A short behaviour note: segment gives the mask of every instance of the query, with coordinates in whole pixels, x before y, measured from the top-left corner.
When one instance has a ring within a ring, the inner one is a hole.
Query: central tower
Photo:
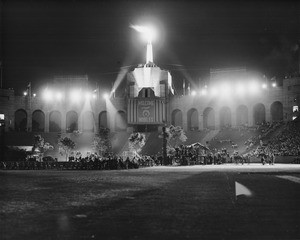
[[[170,72],[162,69],[155,65],[153,61],[153,56],[152,41],[155,33],[151,28],[142,26],[133,26],[131,27],[145,36],[147,41],[146,62],[145,64],[140,64],[132,71],[127,74],[127,94],[128,92],[127,118],[129,127],[136,131],[144,132],[149,131],[154,131],[163,126],[169,122],[168,116],[169,110],[169,95],[174,93],[172,86],[172,78]]]

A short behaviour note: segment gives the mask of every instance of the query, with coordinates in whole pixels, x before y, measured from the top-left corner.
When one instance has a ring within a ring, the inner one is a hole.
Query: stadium
[[[164,127],[173,126],[180,126],[188,137],[184,145],[189,145],[197,142],[217,150],[224,147],[213,140],[229,140],[226,146],[230,152],[236,151],[245,152],[248,148],[241,143],[262,134],[255,130],[265,126],[264,132],[274,132],[273,128],[277,128],[277,135],[282,131],[282,125],[297,120],[300,100],[300,76],[287,76],[283,79],[269,79],[262,74],[248,70],[244,67],[238,68],[210,69],[210,77],[204,82],[200,82],[197,87],[193,87],[183,79],[182,84],[182,89],[174,89],[171,72],[154,64],[151,39],[147,43],[146,62],[121,72],[118,80],[113,85],[110,93],[104,93],[99,86],[91,86],[87,75],[79,76],[56,76],[38,93],[33,92],[30,83],[22,96],[16,96],[13,89],[1,89],[1,103],[0,101],[2,124],[2,149],[6,146],[17,147],[30,151],[33,145],[34,135],[41,134],[55,149],[48,153],[63,162],[64,158],[58,154],[57,139],[62,135],[72,137],[74,132],[80,133],[80,142],[77,146],[77,150],[82,152],[83,156],[94,151],[90,144],[101,129],[108,129],[110,133],[111,145],[111,154],[120,155],[128,151],[128,139],[131,133],[136,132],[144,133],[146,137],[145,145],[141,153],[145,155],[162,154],[163,139],[157,141]],[[232,133],[225,130],[234,129],[239,131],[240,137],[231,137]],[[231,145],[237,145],[239,149],[230,149]],[[115,94],[121,89],[122,95]],[[254,129],[252,136],[248,132]],[[269,139],[265,134],[265,139]]]

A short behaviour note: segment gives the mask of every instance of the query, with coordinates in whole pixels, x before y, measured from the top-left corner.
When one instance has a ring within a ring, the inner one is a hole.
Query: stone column
[[[49,131],[49,125],[50,117],[49,119],[50,115],[50,112],[49,111],[45,111],[45,132],[48,133]]]
[[[188,131],[187,116],[187,112],[183,112],[182,115],[182,127],[184,131]]]

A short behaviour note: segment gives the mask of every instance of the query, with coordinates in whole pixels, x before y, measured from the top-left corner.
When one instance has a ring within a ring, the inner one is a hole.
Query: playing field
[[[0,210],[1,218],[0,239],[281,239],[300,239],[300,165],[277,164],[273,166],[253,164],[244,166],[238,165],[173,167],[156,167],[130,170],[108,171],[48,171],[44,170],[22,171],[0,171]],[[249,196],[242,195],[236,196],[244,189],[236,188],[236,184],[240,184],[250,191]]]

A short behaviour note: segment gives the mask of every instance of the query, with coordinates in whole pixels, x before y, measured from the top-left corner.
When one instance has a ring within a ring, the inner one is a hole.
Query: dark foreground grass
[[[194,167],[165,167],[118,171],[0,171],[1,182],[0,191],[1,239],[300,239],[300,184],[276,177],[280,175],[291,175],[295,177],[300,177],[300,167],[243,166],[208,167],[196,166]],[[250,197],[235,197],[235,181],[247,186],[254,194]]]

